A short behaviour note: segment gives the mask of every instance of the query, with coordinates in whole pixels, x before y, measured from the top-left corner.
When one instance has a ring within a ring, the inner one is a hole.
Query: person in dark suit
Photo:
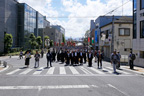
[[[77,51],[78,57],[78,64],[79,66],[80,55],[80,51],[79,50]]]
[[[101,70],[102,68],[102,63],[103,55],[100,51],[99,49],[97,56],[98,62],[98,70],[100,68]],[[99,68],[99,63],[100,63],[100,67]]]
[[[80,65],[83,65],[83,54],[82,50],[79,54],[80,60]]]
[[[84,51],[83,53],[84,63],[86,63],[86,52]]]
[[[67,51],[66,58],[66,66],[70,64],[70,55],[69,51]]]
[[[88,67],[92,67],[92,63],[93,55],[91,51],[89,51],[88,56]]]
[[[51,55],[50,50],[48,50],[48,52],[46,56],[47,60],[47,67],[49,67],[49,63],[50,63],[50,67],[52,67],[51,60],[52,62],[52,53]]]
[[[61,62],[64,63],[65,53],[62,49],[61,56],[60,54],[61,58]]]
[[[53,48],[52,57],[52,61],[54,61],[55,63],[55,58],[56,54],[54,49]]]
[[[72,67],[74,63],[75,63],[74,60],[74,52],[72,51],[70,55],[71,63]]]
[[[78,54],[76,50],[75,50],[74,54],[75,64],[78,64]]]

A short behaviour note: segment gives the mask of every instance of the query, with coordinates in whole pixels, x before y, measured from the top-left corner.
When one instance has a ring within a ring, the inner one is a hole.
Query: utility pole
[[[114,16],[113,14],[112,21],[112,35],[111,48],[111,54],[114,50]]]

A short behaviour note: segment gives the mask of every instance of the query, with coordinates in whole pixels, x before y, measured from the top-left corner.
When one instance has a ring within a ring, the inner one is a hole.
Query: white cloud
[[[59,8],[64,10],[61,11],[63,12],[58,12],[55,7],[51,5],[52,0],[19,0],[20,2],[24,2],[28,4],[33,7],[33,8],[37,10],[44,15],[49,16],[47,17],[52,17],[52,16],[56,17],[60,16],[64,16],[65,12],[67,12],[69,13],[68,18],[69,16],[68,20],[65,20],[63,21],[59,19],[53,18],[48,18],[48,19],[51,23],[52,24],[57,24],[61,25],[65,28],[66,32],[66,37],[71,37],[76,38],[84,36],[84,34],[86,31],[86,30],[90,29],[90,21],[91,19],[95,20],[98,16],[103,15],[116,8],[122,5],[122,0],[106,0],[105,3],[100,0],[86,0],[86,4],[84,5],[80,3],[79,4],[79,0],[61,0],[61,1],[63,8]],[[132,15],[132,1],[131,1],[128,3],[123,7],[123,15]],[[119,8],[119,9],[115,11],[111,14],[107,14],[110,15],[121,15],[122,13],[122,8]],[[123,0],[125,4],[125,2],[129,1],[130,0]],[[85,18],[80,18],[80,17],[84,17]]]
[[[90,27],[90,20],[92,19],[96,19],[98,16],[103,15],[104,15],[110,11],[122,5],[122,1],[120,0],[109,0],[105,1],[108,3],[102,3],[101,0],[97,0],[93,1],[91,0],[87,0],[87,1],[86,5],[82,5],[81,3],[78,3],[78,0],[62,0],[62,1],[65,11],[70,12],[70,13],[69,17],[89,17],[87,18],[69,18],[69,20],[68,22],[64,22],[66,23],[64,27],[66,28],[66,36],[71,37],[75,37],[75,38],[84,36],[84,34]],[[124,6],[123,9],[123,15],[132,15],[132,2],[130,2]],[[119,9],[113,12],[112,14],[107,14],[110,15],[121,15],[122,13],[122,8],[119,8]],[[129,0],[125,0],[126,3]],[[96,18],[91,18],[94,16]],[[128,6],[130,7],[127,7]]]

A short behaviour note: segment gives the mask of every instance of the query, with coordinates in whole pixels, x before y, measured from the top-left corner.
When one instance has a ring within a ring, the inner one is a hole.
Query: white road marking
[[[86,74],[94,74],[83,67],[80,67],[81,70]]]
[[[34,69],[28,69],[19,74],[22,75],[27,74]]]
[[[119,70],[115,70],[118,72],[126,74],[130,74],[130,73]],[[113,70],[113,68],[109,67],[106,68]]]
[[[33,75],[37,75],[41,73],[44,67],[41,67],[33,73]]]
[[[10,75],[15,73],[21,70],[22,69],[17,69],[11,72],[7,73],[7,75]]]
[[[60,67],[60,74],[66,74],[65,68],[64,67]]]
[[[109,73],[113,73],[113,71],[103,68],[103,71],[107,71]]]
[[[0,86],[0,90],[12,90],[16,89],[14,90],[20,89],[18,90],[23,89],[36,89],[40,90],[45,89],[69,89],[82,88],[90,88],[90,86],[88,85],[57,85],[55,86]],[[92,84],[91,86],[93,86]]]
[[[73,74],[79,74],[79,72],[73,67],[69,67],[69,68]]]
[[[88,69],[90,69],[99,74],[105,74],[105,73],[100,71],[97,69],[91,67]]]
[[[106,84],[110,87],[113,88],[123,94],[125,95],[123,96],[130,96],[124,92],[120,90],[114,86],[110,84]]]
[[[50,67],[52,68],[48,69],[48,72],[45,74],[53,74],[54,72],[55,67]]]

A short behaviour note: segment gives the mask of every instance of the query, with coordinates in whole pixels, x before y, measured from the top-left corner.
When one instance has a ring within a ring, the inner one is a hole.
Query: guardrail
[[[0,59],[0,65],[4,65],[2,66],[7,67],[7,62],[5,61],[1,61]]]

